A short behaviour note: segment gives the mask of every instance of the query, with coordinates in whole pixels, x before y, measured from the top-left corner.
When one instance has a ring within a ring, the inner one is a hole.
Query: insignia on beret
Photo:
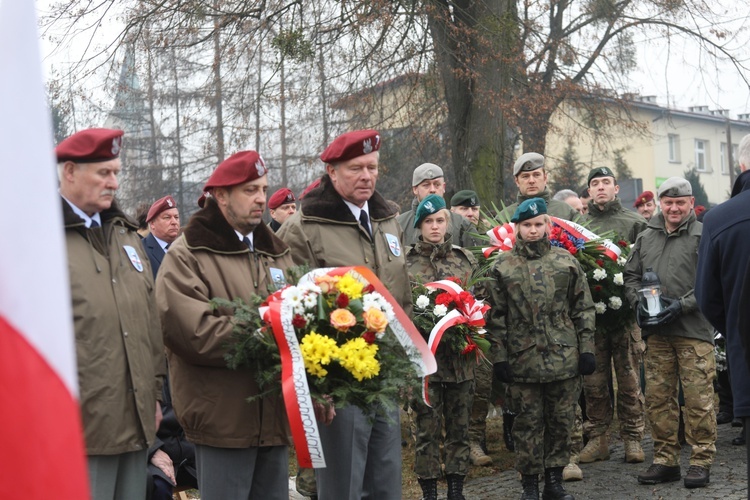
[[[519,204],[511,219],[511,222],[516,223],[542,215],[547,213],[547,205],[544,199],[536,197],[534,198],[528,199]]]
[[[430,202],[428,202],[423,205],[425,209],[426,210],[430,212],[435,212],[433,204]]]
[[[367,154],[378,151],[380,147],[380,137],[377,131],[369,129],[345,133],[339,136],[327,147],[320,157],[323,162],[329,164],[342,162]]]
[[[255,164],[256,169],[258,173],[258,177],[262,177],[266,172],[266,170],[264,162],[261,156],[259,154],[258,156],[258,160]]]
[[[441,196],[434,194],[430,194],[420,202],[415,212],[414,221],[414,227],[417,228],[426,217],[439,211],[446,208],[445,200]]]
[[[373,150],[372,143],[371,139],[367,139],[363,141],[363,152],[364,154],[368,154],[372,152]]]
[[[173,207],[173,203],[171,199],[172,198],[167,198],[166,202],[169,207],[171,208]]]
[[[535,202],[534,204],[530,204],[529,207],[533,214],[537,215],[538,213],[538,208]]]
[[[115,137],[112,142],[112,146],[111,151],[113,156],[118,156],[120,152],[122,143],[122,138],[121,136],[119,137]]]

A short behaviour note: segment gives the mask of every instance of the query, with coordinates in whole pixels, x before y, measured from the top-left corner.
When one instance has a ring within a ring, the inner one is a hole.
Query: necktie
[[[164,248],[165,253],[169,248],[170,244],[171,243],[167,243]]]
[[[242,240],[244,244],[246,244],[251,252],[253,251],[253,246],[250,240],[246,235]]]
[[[369,223],[369,218],[367,213],[363,209],[360,213],[359,220],[360,224],[371,237],[372,235]]]
[[[91,229],[100,227],[100,225],[96,220],[92,219],[89,228]]]

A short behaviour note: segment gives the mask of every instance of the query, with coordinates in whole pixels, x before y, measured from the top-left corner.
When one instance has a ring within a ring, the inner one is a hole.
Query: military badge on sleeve
[[[135,248],[128,245],[124,245],[123,247],[127,254],[129,259],[134,267],[138,272],[143,272],[144,269],[143,264]]]
[[[400,242],[397,236],[385,232],[386,241],[387,239],[388,246],[393,255],[397,257],[401,256],[401,247]]]

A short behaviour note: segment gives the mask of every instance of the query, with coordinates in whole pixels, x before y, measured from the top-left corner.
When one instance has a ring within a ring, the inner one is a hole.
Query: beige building
[[[599,101],[593,112],[570,102],[564,103],[553,117],[551,129],[547,137],[546,155],[553,164],[561,159],[566,148],[571,144],[585,170],[597,166],[614,166],[615,158],[619,155],[631,170],[634,178],[642,179],[642,189],[654,191],[666,179],[672,176],[683,176],[685,171],[695,166],[711,204],[721,203],[729,197],[732,178],[728,157],[728,133],[731,134],[732,160],[736,167],[738,145],[744,135],[750,134],[750,114],[742,114],[732,120],[725,110],[709,110],[706,106],[693,107],[685,111],[659,106],[653,97],[632,96],[627,105]]]

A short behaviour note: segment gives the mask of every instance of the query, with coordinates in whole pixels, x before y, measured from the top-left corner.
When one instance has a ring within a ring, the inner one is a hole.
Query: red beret
[[[346,161],[379,150],[381,144],[379,132],[369,129],[355,131],[343,134],[337,137],[325,150],[319,158],[325,163],[330,163]]]
[[[58,162],[72,161],[78,163],[91,163],[108,161],[119,157],[122,145],[123,131],[114,129],[94,128],[78,132],[61,141],[55,149]]]
[[[322,178],[320,177],[319,177],[305,188],[300,195],[300,199],[302,199],[310,192],[319,186],[321,183]]]
[[[653,201],[654,197],[654,196],[653,192],[649,191],[644,191],[637,197],[635,201],[633,207],[637,207],[647,202]]]
[[[230,187],[260,178],[266,174],[267,170],[264,162],[261,156],[255,151],[250,150],[236,153],[223,161],[214,171],[206,183],[203,189],[204,193],[200,198],[198,202],[199,206],[203,207],[206,198],[205,193],[216,187]]]
[[[290,189],[286,188],[281,188],[274,193],[269,199],[267,204],[269,209],[275,209],[282,205],[292,203],[296,201],[294,194]]]
[[[146,220],[148,223],[160,214],[165,211],[173,208],[177,208],[176,202],[171,195],[167,195],[153,203],[148,212]]]

